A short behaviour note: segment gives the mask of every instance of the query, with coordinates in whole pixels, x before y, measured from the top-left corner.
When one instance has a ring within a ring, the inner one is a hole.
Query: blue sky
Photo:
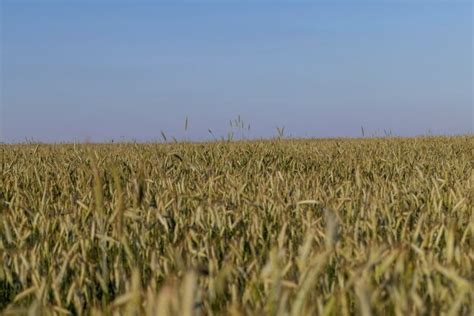
[[[177,138],[210,139],[208,128],[217,136],[225,136],[230,129],[229,120],[238,116],[251,125],[247,137],[273,137],[277,126],[285,126],[286,134],[298,137],[323,137],[360,136],[362,125],[367,134],[383,135],[385,129],[402,136],[425,134],[459,134],[472,132],[473,120],[473,5],[471,1],[420,1],[414,0],[281,2],[261,1],[177,1],[173,2],[145,1],[13,1],[3,0],[1,10],[1,137],[3,141],[14,142],[30,139],[51,142],[65,141],[152,140],[161,139],[160,131]],[[189,130],[184,133],[184,120],[189,117]]]

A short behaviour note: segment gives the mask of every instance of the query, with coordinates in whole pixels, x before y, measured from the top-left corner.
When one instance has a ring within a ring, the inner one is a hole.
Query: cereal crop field
[[[474,290],[473,135],[450,137],[384,138],[244,141],[197,143],[34,144],[0,145],[0,309],[4,314],[81,315],[385,315],[473,315]]]

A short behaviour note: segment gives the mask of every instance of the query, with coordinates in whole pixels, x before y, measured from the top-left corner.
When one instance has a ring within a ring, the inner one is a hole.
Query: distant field
[[[211,143],[68,145],[1,145],[0,212],[0,309],[5,313],[94,314],[206,315],[472,315],[474,298],[474,200],[473,136],[453,137],[252,141]]]

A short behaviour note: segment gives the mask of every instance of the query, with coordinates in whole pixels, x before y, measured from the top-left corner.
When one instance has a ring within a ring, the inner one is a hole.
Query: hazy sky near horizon
[[[211,139],[208,128],[218,137],[230,131],[229,120],[239,116],[252,127],[245,133],[249,137],[270,137],[276,134],[275,126],[285,126],[286,133],[296,137],[322,137],[361,136],[361,125],[369,135],[390,130],[396,135],[406,136],[424,134],[457,134],[473,132],[473,1],[450,1],[422,0],[281,2],[261,1],[178,1],[165,3],[157,1],[47,1],[3,0],[1,6],[1,141],[16,142],[30,139],[49,142],[65,141],[152,140],[161,139],[160,132],[183,139],[185,117],[190,119],[186,137],[193,139]]]

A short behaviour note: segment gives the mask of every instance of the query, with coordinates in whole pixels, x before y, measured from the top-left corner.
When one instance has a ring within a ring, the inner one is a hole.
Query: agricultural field
[[[0,310],[5,314],[184,315],[473,315],[474,291],[473,136],[445,137],[336,139],[303,140],[219,141],[209,143],[91,144],[39,144],[1,145],[0,212]]]

